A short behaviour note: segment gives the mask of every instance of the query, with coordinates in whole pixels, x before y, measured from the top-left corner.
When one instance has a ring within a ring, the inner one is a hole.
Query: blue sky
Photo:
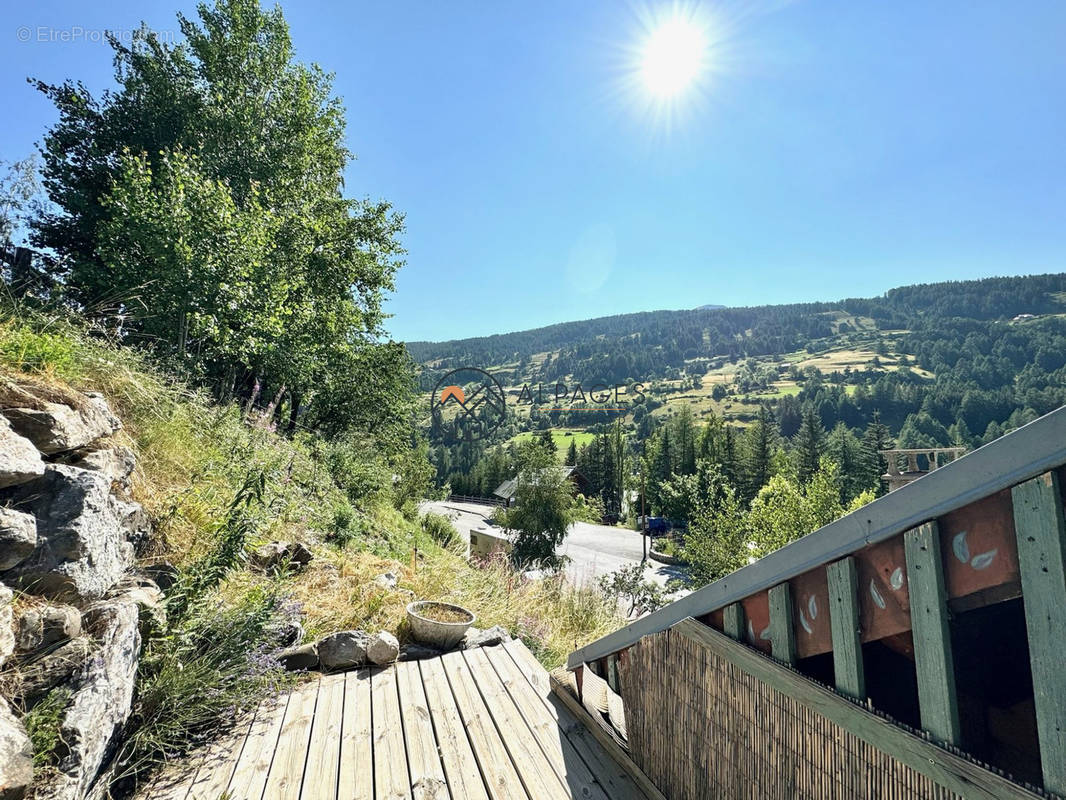
[[[609,314],[707,304],[748,305],[872,295],[905,283],[1066,270],[1066,3],[1048,2],[895,2],[688,3],[683,10],[705,28],[707,69],[667,113],[649,107],[648,91],[633,77],[648,30],[678,12],[672,3],[583,0],[357,1],[283,4],[299,57],[336,72],[336,90],[347,106],[349,145],[359,155],[346,178],[351,194],[386,198],[407,215],[407,265],[398,276],[387,328],[400,340],[462,338]],[[102,4],[43,2],[3,5],[0,96],[7,113],[0,129],[0,158],[28,155],[55,113],[24,81],[30,75],[54,82],[73,76],[97,91],[111,84],[110,50],[84,31],[133,29],[142,19],[158,31],[176,31],[175,10],[193,14],[191,2],[120,1]]]

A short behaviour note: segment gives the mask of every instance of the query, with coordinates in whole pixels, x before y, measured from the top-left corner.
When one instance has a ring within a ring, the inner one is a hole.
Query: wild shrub
[[[423,515],[421,519],[422,531],[426,534],[435,542],[443,547],[450,548],[457,544],[461,538],[449,519],[444,515],[430,512]]]
[[[73,691],[70,688],[61,686],[52,690],[23,716],[22,720],[33,747],[33,765],[38,768],[54,763],[56,759],[56,749],[61,741],[60,728],[64,711]]]

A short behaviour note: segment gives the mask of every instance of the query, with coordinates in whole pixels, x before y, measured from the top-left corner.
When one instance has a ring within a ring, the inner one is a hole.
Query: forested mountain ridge
[[[961,330],[956,320],[983,322],[1005,321],[1022,314],[1042,315],[1066,313],[1066,273],[1011,277],[907,286],[894,289],[879,297],[771,306],[651,311],[556,324],[531,330],[441,342],[408,342],[408,352],[433,373],[460,366],[512,367],[516,378],[555,380],[569,376],[584,381],[647,380],[668,375],[694,359],[735,358],[781,354],[810,348],[812,344],[857,327],[883,331]]]
[[[654,312],[616,316],[491,337],[407,346],[422,366],[420,381],[427,392],[445,371],[459,366],[478,366],[492,371],[508,388],[512,411],[490,441],[466,441],[445,421],[436,420],[429,433],[438,480],[467,495],[491,492],[506,468],[493,445],[552,428],[563,449],[578,444],[567,457],[588,473],[604,472],[594,465],[608,446],[598,441],[618,424],[627,442],[615,448],[650,459],[669,428],[673,441],[690,441],[692,429],[731,430],[736,439],[735,454],[717,464],[748,501],[768,481],[767,458],[752,459],[752,451],[780,452],[791,467],[777,467],[801,480],[832,449],[849,500],[862,488],[878,490],[879,465],[855,462],[859,439],[872,441],[863,459],[876,458],[876,448],[962,445],[975,448],[1066,403],[1066,273],[901,287],[876,298],[749,308]],[[556,380],[572,386],[640,382],[646,399],[620,414],[583,407],[543,410],[516,402],[520,386],[541,383],[553,390]],[[592,481],[607,510],[620,506],[617,482]],[[688,474],[694,463],[663,468],[648,489],[655,508],[655,487],[672,474]],[[800,471],[796,465],[805,447],[807,467]]]

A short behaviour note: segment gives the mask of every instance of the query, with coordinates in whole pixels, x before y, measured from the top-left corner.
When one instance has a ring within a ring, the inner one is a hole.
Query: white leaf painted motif
[[[809,599],[808,604],[808,609],[809,615],[812,620],[816,619],[818,613],[816,596],[812,595]]]
[[[873,579],[870,584],[870,591],[873,601],[879,608],[884,609],[886,608],[886,602],[884,598],[878,590]]]
[[[889,580],[891,588],[895,591],[899,591],[902,587],[904,582],[904,574],[901,567],[897,567],[891,574]]]
[[[970,561],[970,553],[967,541],[967,531],[962,531],[953,538],[952,545],[954,554],[959,561],[964,564]]]
[[[749,641],[755,641],[755,635],[752,623],[749,619],[747,624],[748,634]]]
[[[801,625],[806,633],[813,636],[813,631],[803,611],[800,611],[799,616]]]
[[[992,564],[998,552],[998,548],[981,554],[974,557],[971,562],[972,569],[981,570],[986,568]]]
[[[759,633],[759,638],[763,640],[770,640],[770,630],[769,625]]]

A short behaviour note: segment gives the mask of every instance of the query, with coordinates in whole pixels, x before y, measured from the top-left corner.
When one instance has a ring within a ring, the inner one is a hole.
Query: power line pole
[[[641,477],[641,518],[643,563],[647,563],[648,557],[647,522],[645,507],[645,489],[644,468],[643,459],[641,459],[640,475]]]

